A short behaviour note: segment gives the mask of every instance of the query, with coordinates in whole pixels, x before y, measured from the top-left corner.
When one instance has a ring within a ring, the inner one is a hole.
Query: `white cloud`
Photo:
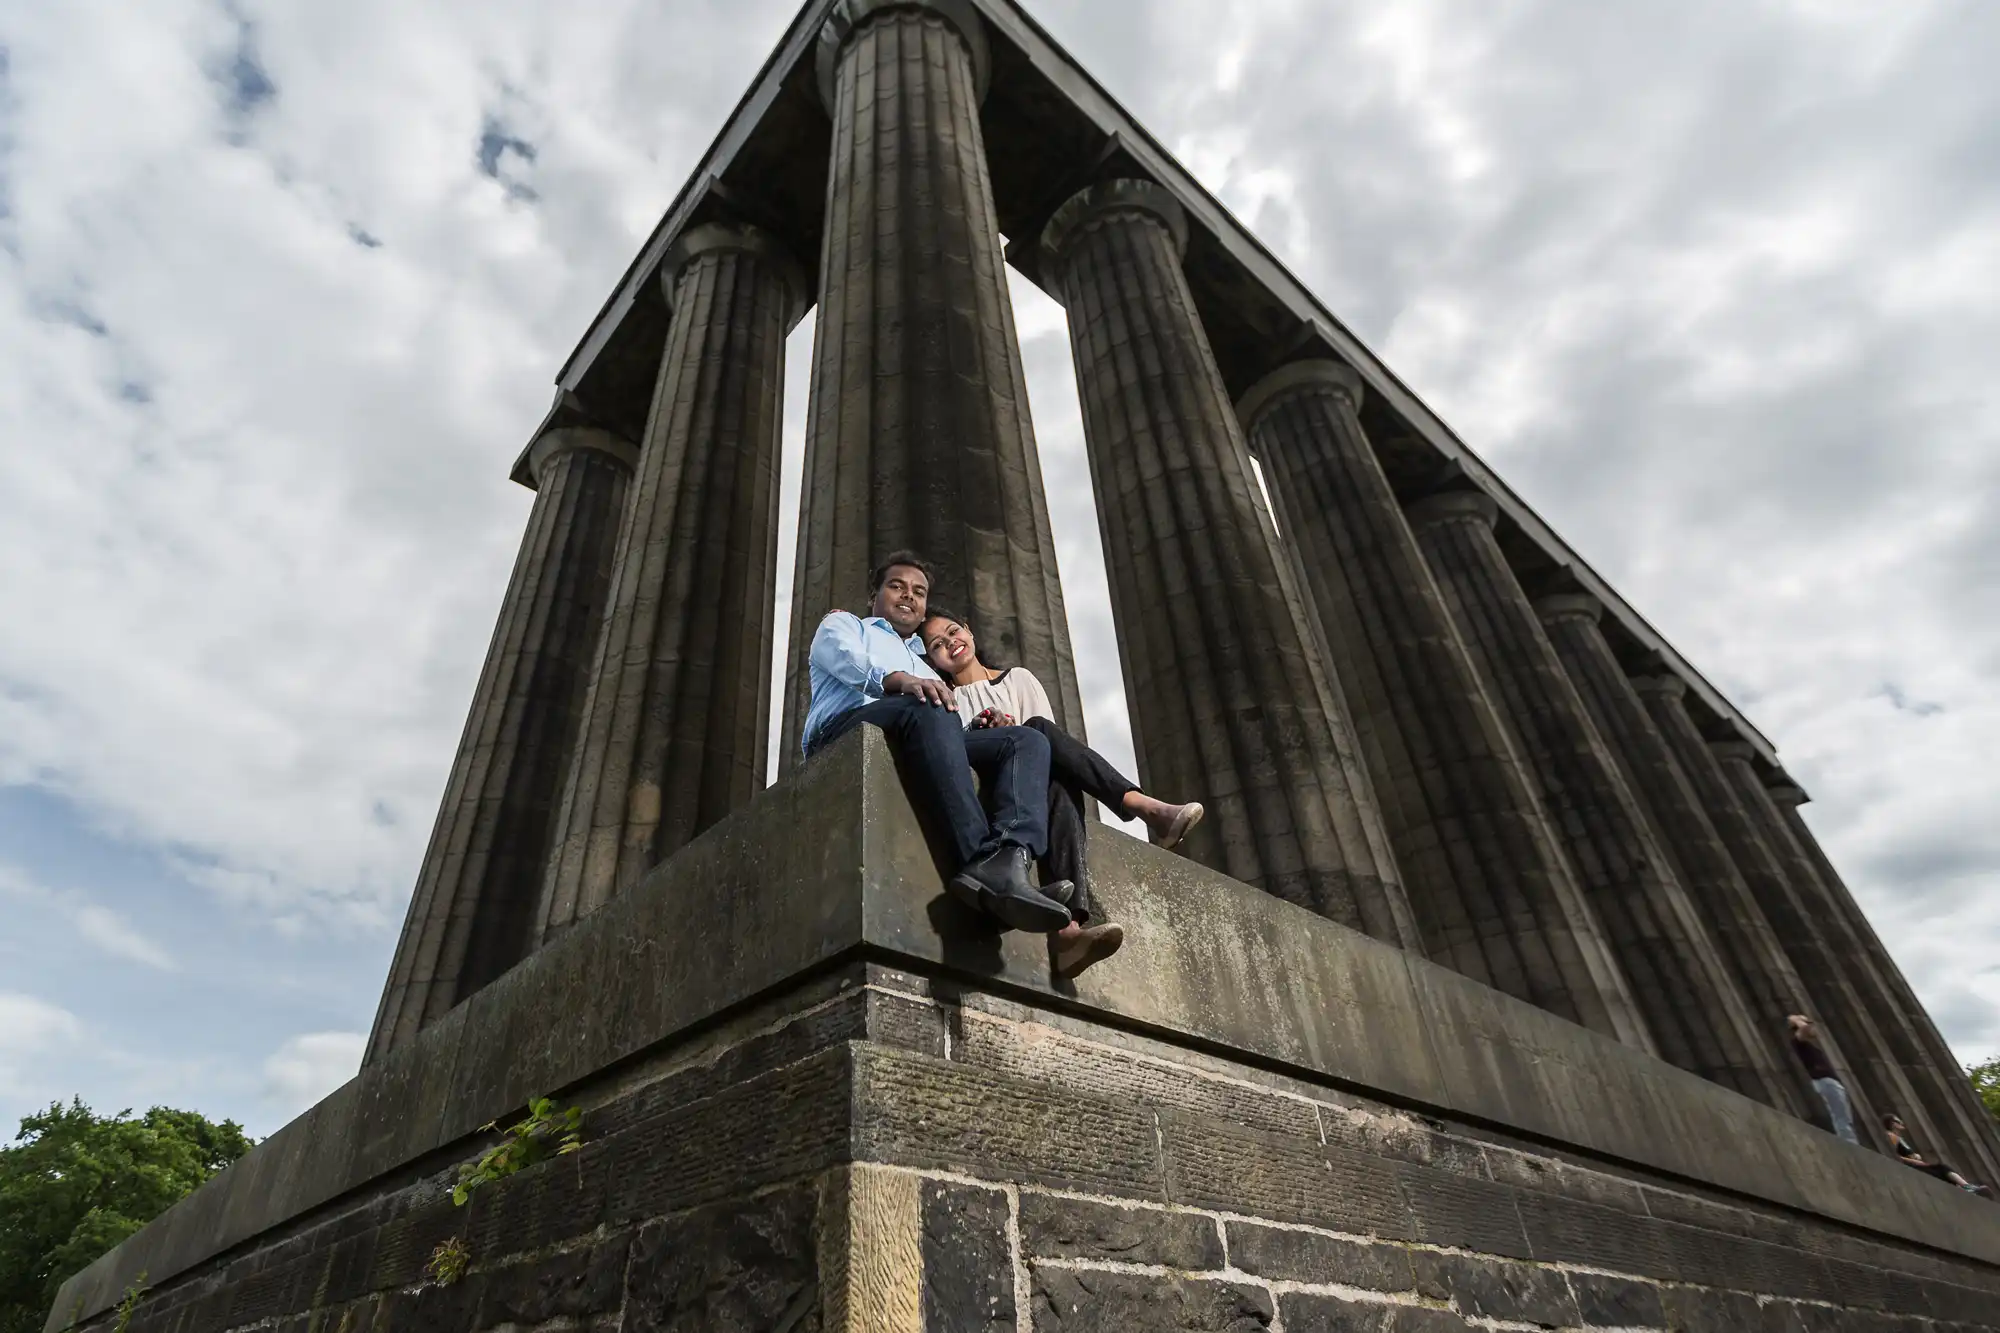
[[[23,900],[33,900],[52,907],[57,914],[69,921],[81,938],[94,947],[119,958],[164,971],[177,971],[178,963],[163,946],[137,929],[124,914],[94,902],[81,893],[54,889],[41,884],[19,868],[0,861],[0,894]]]
[[[0,992],[0,1055],[32,1053],[47,1049],[59,1041],[75,1038],[82,1027],[76,1017],[65,1009],[33,996],[14,992]]]
[[[358,1032],[318,1032],[290,1037],[263,1062],[265,1101],[285,1120],[297,1115],[346,1082],[357,1072],[366,1043],[366,1035]]]
[[[93,944],[111,954],[161,970],[174,970],[177,966],[174,960],[162,947],[139,932],[120,913],[98,905],[83,905],[75,911],[75,920],[80,933]]]

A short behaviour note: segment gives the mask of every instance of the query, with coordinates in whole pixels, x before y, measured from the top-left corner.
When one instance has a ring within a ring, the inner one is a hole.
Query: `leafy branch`
[[[147,1289],[146,1284],[147,1273],[141,1272],[133,1284],[128,1287],[122,1300],[116,1308],[116,1320],[113,1326],[113,1333],[127,1333],[131,1321]]]
[[[495,1121],[482,1127],[483,1131],[503,1133],[502,1141],[473,1161],[460,1166],[459,1179],[452,1195],[455,1205],[465,1206],[472,1192],[483,1185],[506,1178],[550,1157],[576,1153],[582,1146],[582,1111],[574,1106],[558,1112],[553,1099],[542,1097],[531,1100],[526,1118],[502,1131]]]

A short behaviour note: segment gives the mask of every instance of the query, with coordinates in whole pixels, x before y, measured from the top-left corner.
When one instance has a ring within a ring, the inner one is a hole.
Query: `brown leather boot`
[[[1104,923],[1085,927],[1073,922],[1053,936],[1054,971],[1058,977],[1073,978],[1088,968],[1117,952],[1124,940],[1123,928],[1115,923]]]

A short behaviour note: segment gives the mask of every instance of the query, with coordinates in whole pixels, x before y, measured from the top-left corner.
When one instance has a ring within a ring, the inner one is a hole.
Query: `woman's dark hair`
[[[887,578],[890,570],[896,567],[913,567],[922,572],[928,583],[936,579],[931,564],[912,550],[897,550],[889,553],[871,573],[870,593],[871,597],[880,590]]]
[[[1901,1117],[1893,1112],[1884,1114],[1881,1118],[1883,1127],[1887,1129],[1894,1123],[1900,1121]]]

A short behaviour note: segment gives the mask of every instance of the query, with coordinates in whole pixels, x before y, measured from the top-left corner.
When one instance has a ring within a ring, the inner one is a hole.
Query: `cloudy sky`
[[[353,1071],[531,497],[504,479],[560,364],[792,14],[790,0],[354,0],[339,6],[216,0],[0,0],[0,1140],[24,1111],[76,1092],[105,1109],[167,1101],[271,1130]],[[1819,832],[1963,1057],[2000,1052],[2000,397],[1991,366],[2000,331],[2000,5],[1829,0],[1408,0],[1404,3],[1039,0],[1041,21],[1780,746]],[[1115,756],[1130,752],[1061,311],[1017,282],[1017,305],[1094,739]],[[792,341],[787,470],[794,495],[810,320]]]

